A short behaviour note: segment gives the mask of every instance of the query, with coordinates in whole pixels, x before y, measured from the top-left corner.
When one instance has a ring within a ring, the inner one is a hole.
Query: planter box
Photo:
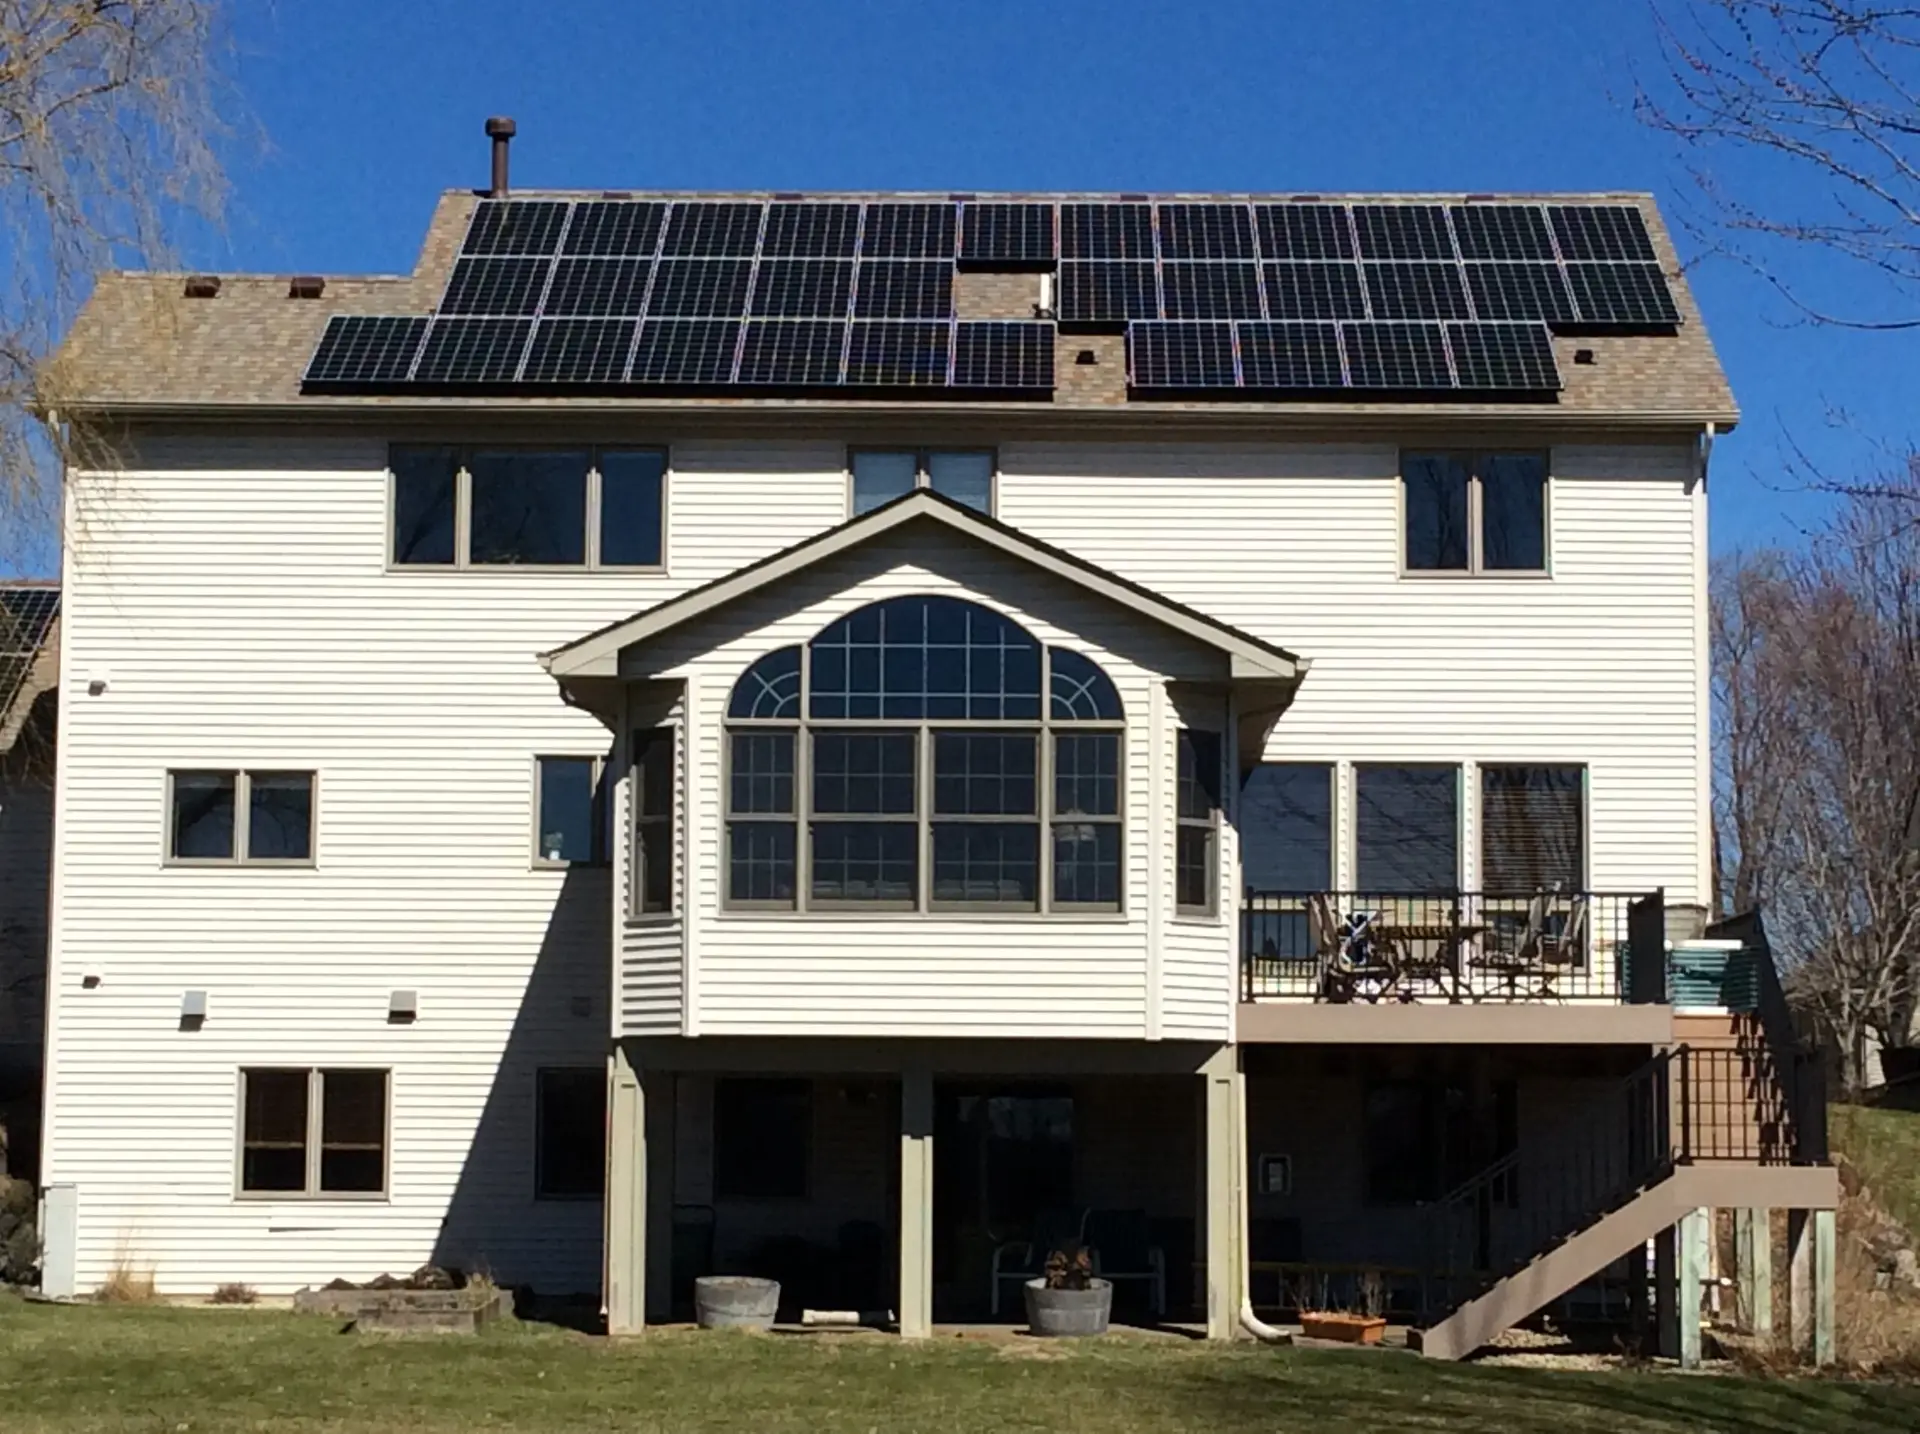
[[[483,1326],[512,1311],[511,1295],[505,1290],[489,1286],[437,1291],[413,1290],[300,1290],[294,1297],[295,1312],[321,1314],[351,1321],[358,1330],[477,1333]]]
[[[702,1276],[694,1281],[696,1322],[701,1329],[741,1328],[765,1331],[772,1329],[779,1303],[781,1287],[778,1281],[750,1276]]]
[[[1302,1313],[1302,1335],[1306,1338],[1376,1346],[1382,1342],[1387,1322],[1384,1317],[1337,1313]]]
[[[1024,1290],[1029,1329],[1033,1335],[1047,1337],[1085,1337],[1102,1335],[1108,1330],[1112,1293],[1111,1281],[1094,1278],[1086,1290],[1049,1289],[1042,1277],[1025,1282]]]

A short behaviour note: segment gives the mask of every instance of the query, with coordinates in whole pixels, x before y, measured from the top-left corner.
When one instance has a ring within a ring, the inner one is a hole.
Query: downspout
[[[1246,1177],[1245,1138],[1247,1127],[1246,1081],[1243,1073],[1236,1072],[1233,1120],[1240,1139],[1234,1151],[1231,1186],[1238,1225],[1240,1257],[1239,1322],[1242,1329],[1256,1340],[1269,1344],[1291,1344],[1291,1336],[1281,1329],[1261,1321],[1255,1313],[1251,1297],[1251,1275],[1249,1257],[1250,1203]]]

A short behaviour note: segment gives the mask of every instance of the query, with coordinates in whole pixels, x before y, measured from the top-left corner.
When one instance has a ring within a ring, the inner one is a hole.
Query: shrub
[[[251,1286],[243,1283],[229,1282],[216,1287],[210,1297],[210,1303],[217,1305],[226,1305],[235,1306],[256,1304],[258,1297],[257,1291]]]
[[[115,1304],[149,1304],[158,1302],[159,1298],[153,1269],[149,1267],[142,1268],[136,1265],[130,1253],[123,1250],[116,1258],[105,1282],[96,1290],[94,1298],[98,1303]]]
[[[36,1228],[36,1200],[33,1186],[25,1180],[17,1180],[0,1173],[0,1284],[29,1284],[36,1278],[41,1250]]]

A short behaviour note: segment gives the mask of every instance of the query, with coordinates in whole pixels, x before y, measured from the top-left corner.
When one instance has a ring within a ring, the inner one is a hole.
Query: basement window
[[[537,1073],[536,1199],[597,1199],[603,1196],[606,1153],[606,1071],[599,1067],[542,1069]]]
[[[804,1079],[725,1078],[714,1082],[713,1193],[719,1199],[804,1199],[808,1193],[812,1129],[813,1085]]]
[[[242,1135],[239,1186],[242,1195],[291,1197],[378,1196],[386,1193],[389,1114],[389,1071],[361,1069],[250,1068],[241,1070]]]

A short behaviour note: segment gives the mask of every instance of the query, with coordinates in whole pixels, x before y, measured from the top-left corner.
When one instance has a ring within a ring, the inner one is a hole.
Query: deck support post
[[[609,1335],[639,1334],[644,1331],[647,1282],[648,1185],[647,1102],[640,1071],[632,1062],[625,1044],[616,1043],[609,1064],[609,1143],[606,1209],[606,1263],[604,1300]]]
[[[1735,1229],[1736,1271],[1741,1323],[1747,1331],[1765,1340],[1771,1340],[1773,1328],[1773,1255],[1771,1233],[1771,1211],[1765,1208],[1751,1209],[1735,1210]]]
[[[1702,1296],[1708,1264],[1711,1211],[1696,1208],[1682,1216],[1676,1227],[1678,1235],[1678,1277],[1677,1308],[1678,1360],[1683,1369],[1698,1369],[1702,1359]]]
[[[902,1072],[900,1153],[901,1163],[899,1229],[899,1333],[905,1339],[926,1339],[932,1336],[932,1205],[934,1186],[934,1101],[931,1071],[919,1066]]]
[[[1219,1048],[1201,1068],[1204,1087],[1204,1209],[1207,1338],[1211,1340],[1232,1340],[1237,1333],[1241,1293],[1245,1286],[1240,1211],[1246,1177],[1245,1134],[1240,1122],[1242,1073],[1239,1068],[1238,1049],[1230,1045]]]
[[[1678,1255],[1678,1225],[1660,1231],[1654,1238],[1653,1278],[1654,1350],[1660,1357],[1676,1359],[1680,1357],[1680,1322],[1678,1316],[1677,1287],[1679,1262]]]
[[[1830,1210],[1795,1210],[1789,1211],[1789,1286],[1790,1336],[1795,1352],[1820,1367],[1834,1362],[1835,1286],[1837,1247],[1836,1211]]]

